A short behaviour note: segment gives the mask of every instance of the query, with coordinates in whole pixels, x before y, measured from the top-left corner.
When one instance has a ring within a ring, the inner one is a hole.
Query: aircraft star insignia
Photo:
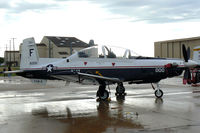
[[[50,64],[46,67],[47,72],[52,72],[53,70],[53,66],[54,65]]]

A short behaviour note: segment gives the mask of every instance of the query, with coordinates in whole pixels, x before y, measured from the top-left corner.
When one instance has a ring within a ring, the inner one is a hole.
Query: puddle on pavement
[[[101,102],[97,103],[96,108],[89,111],[87,110],[83,111],[78,111],[70,108],[70,106],[66,106],[64,111],[54,112],[50,112],[47,107],[42,107],[35,109],[32,110],[32,115],[36,117],[55,119],[62,123],[64,123],[67,125],[66,132],[69,133],[86,133],[90,132],[95,133],[108,132],[106,131],[111,130],[111,132],[115,132],[119,129],[135,129],[139,130],[145,128],[138,122],[138,118],[137,113],[131,112],[125,112],[124,113],[123,108],[119,101],[118,103],[119,105],[117,106],[112,103],[107,102],[103,101],[105,102]],[[90,103],[93,104],[95,103]]]

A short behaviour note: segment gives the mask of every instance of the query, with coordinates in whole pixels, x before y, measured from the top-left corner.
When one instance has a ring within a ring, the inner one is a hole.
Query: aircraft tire
[[[161,98],[163,95],[163,91],[161,90],[155,90],[155,92],[154,93],[157,98]]]
[[[103,91],[103,95],[100,95],[99,91],[98,89],[97,93],[100,100],[107,100],[109,96],[109,92],[106,90]]]
[[[124,94],[125,90],[124,86],[118,85],[116,88],[116,94]]]
[[[106,87],[105,85],[100,85],[98,90],[96,94],[97,98],[98,97],[102,94]]]

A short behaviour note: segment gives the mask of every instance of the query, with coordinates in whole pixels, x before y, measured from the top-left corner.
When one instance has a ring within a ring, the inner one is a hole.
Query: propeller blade
[[[187,84],[186,83],[190,84],[191,82],[191,73],[189,68],[187,68],[184,73],[183,84]]]
[[[184,79],[188,79],[188,71],[187,70],[189,69],[186,69],[184,73]]]
[[[188,46],[187,51],[188,61],[190,58],[190,46],[189,48]]]
[[[188,57],[185,45],[183,43],[182,47],[182,51],[185,62],[188,62]]]
[[[189,69],[188,76],[188,78],[191,82],[191,73]]]

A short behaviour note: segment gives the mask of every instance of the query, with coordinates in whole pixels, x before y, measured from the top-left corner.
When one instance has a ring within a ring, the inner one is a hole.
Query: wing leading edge
[[[69,75],[67,74],[66,76],[62,74],[61,73],[60,71],[59,73],[55,73],[50,76],[52,77],[63,80],[70,81],[69,78],[70,77],[74,77],[75,75],[78,76],[79,79],[78,79],[80,83],[80,78],[82,79],[86,79],[91,78],[97,81],[100,80],[112,82],[117,83],[124,82],[118,78],[114,78],[102,76],[91,74],[78,72],[71,75],[70,73]]]

